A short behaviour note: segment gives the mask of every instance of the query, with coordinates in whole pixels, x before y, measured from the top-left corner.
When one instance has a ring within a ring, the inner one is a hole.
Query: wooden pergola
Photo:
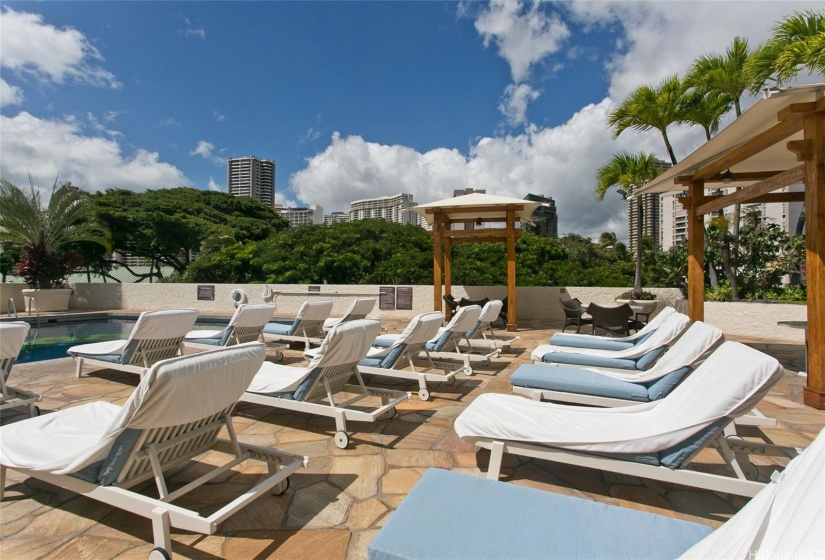
[[[517,330],[516,307],[516,268],[515,245],[521,230],[515,226],[518,221],[531,222],[532,213],[540,204],[519,199],[475,193],[416,206],[412,209],[424,217],[432,227],[431,234],[434,241],[434,310],[442,311],[442,294],[451,294],[452,245],[458,243],[502,242],[506,244],[508,298],[507,315],[507,331]],[[473,229],[451,229],[454,224],[475,224]],[[484,223],[493,223],[504,224],[504,228],[481,228]]]
[[[704,316],[704,249],[703,226],[705,215],[739,203],[787,202],[805,201],[807,301],[807,365],[807,385],[804,389],[804,404],[819,409],[825,409],[825,83],[768,91],[749,109],[716,136],[678,164],[639,190],[640,194],[687,191],[687,197],[681,199],[688,213],[688,312],[691,320],[702,320]],[[707,196],[707,188],[742,187],[726,196]],[[804,192],[774,192],[787,187],[804,183]],[[722,186],[724,173],[726,181],[732,178],[733,182]]]

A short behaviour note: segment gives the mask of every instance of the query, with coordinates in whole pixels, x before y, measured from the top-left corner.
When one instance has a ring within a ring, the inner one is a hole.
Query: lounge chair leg
[[[152,511],[152,518],[154,546],[163,549],[168,557],[171,558],[171,551],[170,518],[168,510],[161,508],[154,508]]]
[[[83,362],[83,358],[76,358],[77,365],[76,370],[76,377],[79,378],[81,377],[82,368]]]
[[[2,501],[4,497],[5,484],[6,472],[6,467],[0,464],[0,501]]]
[[[502,441],[496,441],[492,443],[490,451],[490,457],[488,469],[487,478],[493,480],[498,480],[500,475],[500,471],[503,457],[504,445]]]

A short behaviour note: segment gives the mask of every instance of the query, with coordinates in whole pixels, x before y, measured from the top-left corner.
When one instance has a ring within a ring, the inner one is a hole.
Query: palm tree
[[[68,250],[72,244],[83,241],[97,243],[109,250],[108,233],[98,222],[89,199],[82,191],[68,183],[59,186],[55,180],[47,205],[41,193],[32,183],[29,194],[5,179],[0,179],[0,241],[21,248],[22,257],[18,268],[23,272],[27,282],[36,288],[51,288],[58,284],[79,264],[77,254]]]
[[[661,168],[657,163],[654,155],[641,152],[637,154],[631,154],[625,151],[614,154],[613,158],[597,170],[596,177],[595,197],[600,201],[604,200],[605,195],[610,188],[615,186],[620,194],[627,199],[637,189],[661,173]],[[641,237],[643,226],[641,211],[642,206],[641,201],[637,200],[638,211],[637,216],[636,241],[634,293],[642,292],[641,277],[642,260]]]
[[[684,122],[701,126],[704,129],[708,142],[719,129],[722,117],[730,110],[731,104],[726,97],[717,93],[710,93],[702,94],[695,90],[689,97],[686,106],[684,117]]]
[[[726,51],[725,55],[713,54],[703,56],[695,60],[685,81],[686,87],[695,89],[699,94],[719,94],[734,106],[736,117],[741,116],[741,109],[740,100],[745,91],[753,87],[752,77],[745,71],[745,66],[751,55],[747,39],[740,37],[735,37],[732,44]]]
[[[756,51],[746,65],[745,69],[752,83],[751,89],[755,94],[769,79],[780,85],[789,81],[801,71],[807,71],[813,73],[825,74],[825,13],[810,10],[805,12],[796,12],[773,28],[773,36]]]
[[[661,133],[672,164],[676,164],[677,160],[667,135],[667,127],[672,124],[684,121],[684,114],[686,107],[686,89],[677,76],[674,75],[655,87],[647,86],[642,86],[631,92],[628,96],[608,117],[608,124],[613,130],[613,137],[617,138],[621,133],[629,128],[640,131],[655,129]]]

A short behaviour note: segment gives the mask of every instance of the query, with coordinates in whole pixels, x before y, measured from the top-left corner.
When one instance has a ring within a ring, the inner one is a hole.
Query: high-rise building
[[[403,224],[420,225],[419,215],[411,211],[412,207],[417,206],[412,194],[401,193],[393,196],[385,196],[377,198],[353,201],[350,206],[349,221],[354,221],[372,218],[380,218],[392,222]]]
[[[348,213],[342,212],[333,212],[324,216],[324,224],[328,225],[341,222],[349,222],[349,217]]]
[[[628,246],[631,252],[635,253],[637,249],[637,231],[640,223],[639,212],[641,207],[641,234],[650,238],[655,246],[659,247],[661,242],[660,209],[660,195],[655,193],[638,196],[631,196],[627,197],[628,213]],[[660,174],[673,166],[669,163],[656,158],[655,162]]]
[[[275,208],[275,161],[260,159],[254,156],[247,157],[231,158],[227,159],[227,191],[236,196],[249,197],[262,203],[271,208]]]
[[[290,227],[296,227],[302,225],[309,224],[320,225],[324,223],[324,219],[323,208],[318,205],[311,205],[308,207],[286,208],[281,208],[277,210],[284,217],[289,221]]]
[[[532,202],[537,202],[542,203],[532,212],[532,218],[537,228],[540,235],[552,238],[558,238],[558,219],[554,198],[541,195],[527,194],[523,199]]]

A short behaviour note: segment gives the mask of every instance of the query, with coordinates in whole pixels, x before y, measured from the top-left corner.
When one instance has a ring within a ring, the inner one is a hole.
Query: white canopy
[[[521,206],[522,208],[516,210],[516,217],[522,221],[532,223],[532,213],[542,203],[515,198],[505,197],[478,193],[474,193],[423,204],[410,209],[425,217],[428,224],[432,224],[434,220],[434,210],[438,209],[451,220],[455,220],[468,217],[481,218],[486,221],[506,221],[506,206]]]

